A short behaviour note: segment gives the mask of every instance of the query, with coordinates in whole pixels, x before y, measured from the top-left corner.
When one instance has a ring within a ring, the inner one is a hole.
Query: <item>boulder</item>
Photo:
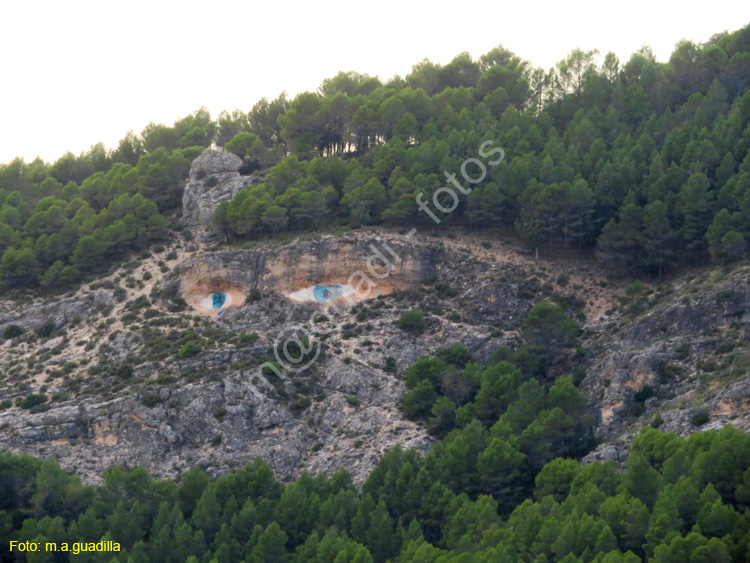
[[[221,202],[232,199],[242,189],[256,182],[254,178],[240,175],[239,171],[242,165],[242,160],[236,155],[219,150],[208,148],[191,163],[189,175],[189,181],[184,190],[183,197],[183,223],[191,229],[210,228],[210,220],[215,210]]]

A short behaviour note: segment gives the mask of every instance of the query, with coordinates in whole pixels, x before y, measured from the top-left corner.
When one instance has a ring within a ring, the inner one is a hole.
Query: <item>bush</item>
[[[37,394],[32,393],[22,400],[19,406],[24,409],[31,409],[36,406],[46,402],[48,398],[45,394],[41,393]]]
[[[396,362],[395,358],[389,356],[385,358],[385,362],[383,367],[383,371],[390,373],[395,373],[396,371]]]
[[[459,342],[455,342],[449,347],[444,347],[437,350],[435,355],[440,358],[445,362],[461,368],[465,367],[467,363],[473,361],[473,358],[470,352]]]
[[[657,429],[662,425],[663,425],[664,421],[660,414],[657,414],[651,422],[650,425],[652,428]]]
[[[247,296],[244,303],[247,304],[251,304],[261,300],[262,296],[261,292],[256,289],[254,289],[250,291],[250,292]]]
[[[402,313],[398,321],[398,324],[401,329],[406,331],[415,332],[423,330],[427,324],[423,311],[418,308],[413,308]]]
[[[245,346],[251,345],[255,343],[259,339],[259,335],[255,332],[250,333],[244,333],[239,336],[239,341],[240,345]]]
[[[149,393],[141,398],[141,403],[147,407],[152,408],[159,404],[161,401],[159,394],[155,393]]]
[[[706,423],[710,420],[710,413],[706,407],[699,407],[691,411],[691,423],[697,427],[701,426]]]
[[[55,330],[56,326],[54,320],[49,320],[44,323],[38,327],[33,330],[39,338],[46,338],[50,336]]]
[[[635,393],[634,397],[634,401],[643,403],[644,402],[655,395],[654,389],[649,385],[644,385],[641,390]]]
[[[639,280],[637,280],[625,287],[625,294],[629,297],[635,297],[643,294],[645,290],[645,285]]]
[[[177,354],[178,358],[183,359],[192,357],[196,355],[202,351],[202,348],[198,345],[192,342],[188,342],[181,347]]]
[[[7,325],[3,332],[3,338],[7,340],[15,338],[20,336],[24,334],[24,329],[17,325]]]
[[[348,396],[346,399],[348,404],[355,406],[359,406],[362,402],[357,398],[353,396]]]
[[[680,343],[675,349],[675,355],[678,360],[683,360],[687,359],[690,355],[691,351],[690,345],[687,343]]]
[[[292,403],[290,408],[293,413],[297,415],[306,409],[312,404],[312,400],[308,397],[300,397]]]
[[[413,419],[429,413],[434,403],[438,396],[433,386],[428,379],[424,379],[416,385],[412,391],[404,396],[401,403],[402,408],[407,417]]]
[[[145,295],[141,295],[141,296],[134,300],[130,305],[130,311],[140,311],[141,309],[145,309],[151,306],[151,304],[148,299]]]

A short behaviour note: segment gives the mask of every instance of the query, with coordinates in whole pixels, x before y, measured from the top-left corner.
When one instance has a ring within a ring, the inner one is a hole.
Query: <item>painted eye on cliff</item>
[[[355,294],[356,292],[354,288],[348,285],[323,285],[319,286],[311,286],[291,293],[287,296],[294,301],[313,301],[325,303],[337,299]]]
[[[214,292],[202,298],[199,304],[206,310],[219,310],[230,306],[233,300],[231,294],[220,292]]]
[[[245,293],[238,288],[225,283],[212,282],[194,284],[186,291],[183,294],[185,300],[193,309],[202,314],[213,316],[221,316],[228,308],[241,306],[245,299]]]

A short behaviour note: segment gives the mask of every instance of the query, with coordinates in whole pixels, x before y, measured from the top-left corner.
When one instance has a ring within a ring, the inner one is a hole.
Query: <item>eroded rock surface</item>
[[[596,419],[598,436],[623,453],[630,439],[645,423],[685,436],[697,430],[717,429],[729,423],[741,429],[750,429],[750,388],[745,367],[750,357],[750,286],[747,268],[740,268],[721,281],[697,280],[681,282],[668,294],[651,296],[647,304],[629,306],[643,308],[641,312],[625,312],[618,322],[607,326],[591,340],[591,361],[581,388],[590,400],[591,410]]]
[[[60,328],[74,320],[84,320],[94,315],[104,307],[111,305],[114,301],[113,293],[109,291],[99,290],[87,294],[71,297],[48,303],[27,305],[19,304],[5,312],[0,312],[0,334],[8,325],[16,325],[28,330],[36,328],[50,321],[54,322],[55,328]]]
[[[229,200],[235,196],[238,191],[257,182],[255,178],[248,176],[241,176],[239,172],[242,165],[241,159],[234,154],[214,149],[207,149],[190,164],[189,181],[184,190],[183,199],[183,221],[189,228],[210,228],[210,220],[216,208],[223,201]]]

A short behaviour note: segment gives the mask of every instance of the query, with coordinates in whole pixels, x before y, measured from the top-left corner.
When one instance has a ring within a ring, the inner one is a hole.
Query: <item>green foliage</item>
[[[47,402],[48,398],[45,394],[41,393],[32,393],[25,397],[21,402],[19,406],[24,409],[31,409],[36,406],[41,404]]]
[[[78,157],[68,153],[53,164],[17,160],[0,167],[0,282],[4,288],[62,288],[101,270],[127,252],[145,248],[167,235],[167,215],[178,209],[191,160],[214,140],[242,157],[244,173],[262,169],[263,183],[246,188],[217,208],[212,224],[225,239],[271,237],[283,230],[309,230],[334,224],[425,223],[436,229],[457,223],[472,227],[513,225],[527,247],[595,248],[600,261],[616,271],[661,275],[676,263],[708,257],[727,263],[745,256],[750,229],[747,128],[750,123],[750,32],[747,27],[701,45],[680,41],[668,63],[658,63],[646,47],[622,64],[610,52],[598,68],[594,51],[575,50],[549,72],[534,68],[500,46],[476,61],[463,53],[444,66],[425,61],[386,84],[367,76],[344,72],[324,82],[318,92],[257,102],[249,113],[222,114],[214,123],[204,108],[170,126],[151,124],[139,135],[128,134],[110,154],[101,145]],[[611,462],[582,465],[574,460],[591,445],[584,398],[566,373],[576,368],[579,328],[561,307],[543,301],[534,306],[523,323],[519,348],[498,350],[487,366],[478,365],[459,344],[438,351],[435,358],[422,358],[407,370],[403,410],[440,439],[425,456],[398,447],[386,452],[358,493],[345,471],[328,478],[304,474],[286,486],[275,481],[271,469],[259,460],[227,475],[212,479],[199,467],[186,472],[179,483],[154,480],[142,470],[109,469],[100,486],[89,487],[62,471],[54,461],[0,454],[0,536],[40,541],[56,538],[116,539],[124,545],[119,561],[383,562],[600,561],[604,563],[742,561],[747,555],[750,494],[750,437],[732,428],[696,433],[685,439],[648,427],[634,440],[624,469]],[[416,208],[420,192],[429,206],[445,172],[460,174],[461,163],[485,141],[507,148],[506,162],[493,167],[439,226]],[[201,350],[200,338],[177,335],[154,335],[149,353],[188,357]],[[426,329],[424,313],[414,308],[399,319],[401,329]],[[630,306],[646,297],[642,283],[625,291]],[[33,410],[48,404],[30,395],[16,402]],[[162,400],[156,392],[140,395],[142,404],[153,408]],[[693,424],[705,424],[708,411],[694,411]]]
[[[565,358],[566,350],[577,346],[580,329],[576,323],[559,306],[546,301],[542,301],[535,304],[529,312],[523,323],[522,334],[527,344],[528,351],[540,364],[544,373]]]
[[[141,467],[127,471],[115,466],[102,476],[102,485],[87,486],[61,469],[53,457],[41,462],[28,456],[0,455],[0,473],[4,490],[0,529],[5,536],[62,542],[71,537],[94,542],[104,538],[121,543],[121,556],[144,561],[244,560],[257,562],[336,561],[368,562],[403,561],[544,561],[592,561],[634,563],[642,560],[720,562],[743,561],[750,532],[747,525],[748,479],[750,437],[730,427],[691,435],[687,440],[648,428],[635,438],[624,470],[611,461],[583,465],[574,459],[554,458],[539,470],[532,485],[525,477],[526,457],[513,431],[501,423],[487,430],[477,421],[451,432],[424,457],[398,446],[386,452],[358,493],[346,471],[315,477],[306,472],[285,486],[275,481],[271,469],[259,459],[225,476],[211,478],[198,466],[185,473],[179,482],[154,480]],[[215,447],[222,436],[213,435]]]
[[[178,209],[191,161],[213,142],[240,156],[243,174],[262,169],[263,184],[248,187],[217,207],[212,224],[225,239],[270,237],[284,230],[309,230],[333,224],[425,223],[439,229],[456,222],[474,228],[495,225],[512,226],[532,251],[562,246],[595,249],[602,262],[620,271],[632,270],[660,276],[676,263],[709,256],[726,263],[745,256],[750,229],[745,129],[748,125],[745,28],[703,44],[680,43],[667,63],[658,63],[646,48],[622,64],[610,52],[598,67],[594,51],[575,50],[550,70],[537,69],[500,46],[476,61],[464,53],[444,66],[423,60],[407,76],[387,82],[350,72],[325,80],[318,91],[258,102],[249,112],[223,112],[215,122],[204,108],[169,125],[150,123],[139,135],[129,132],[112,152],[98,144],[78,157],[68,153],[53,163],[14,161],[0,167],[0,280],[6,287],[63,286],[78,278],[70,269],[60,281],[58,261],[84,276],[102,270],[125,251],[142,249],[164,237],[168,226],[164,216]],[[434,209],[433,194],[447,171],[458,178],[465,158],[482,158],[488,171],[479,182],[467,186],[455,210],[438,225],[416,206],[418,194]],[[494,164],[495,153],[478,148],[488,141],[507,150],[503,164]]]
[[[56,329],[56,325],[54,320],[48,320],[34,329],[35,334],[40,338],[47,338],[51,336]]]
[[[697,427],[702,425],[706,423],[710,420],[710,413],[708,409],[704,407],[700,407],[693,410],[690,419],[692,424]]]
[[[399,327],[403,330],[411,332],[417,332],[423,330],[427,324],[424,313],[420,308],[414,308],[403,312],[398,320]]]
[[[7,325],[3,331],[3,339],[9,340],[10,339],[16,338],[24,334],[24,330],[21,326],[10,324],[12,325]]]
[[[177,354],[177,358],[184,359],[189,358],[199,354],[202,350],[201,346],[193,342],[187,342],[180,348]]]

